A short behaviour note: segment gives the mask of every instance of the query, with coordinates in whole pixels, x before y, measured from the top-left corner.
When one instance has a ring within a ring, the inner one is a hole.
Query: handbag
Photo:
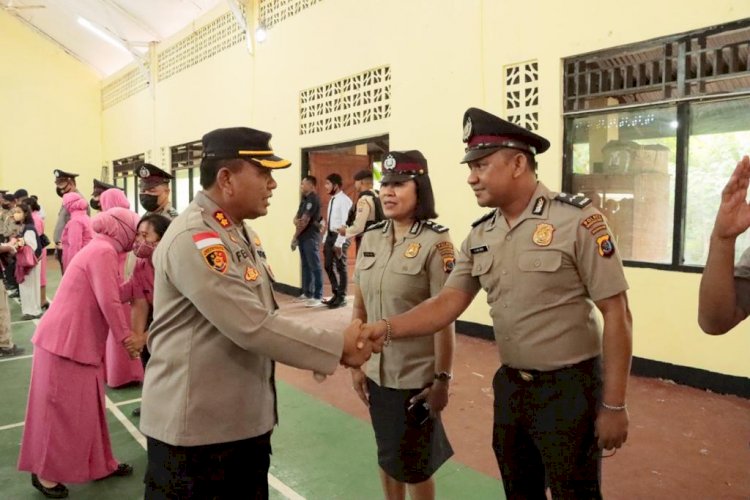
[[[47,247],[51,243],[50,239],[45,235],[47,234],[42,233],[39,237],[39,242],[41,247]]]

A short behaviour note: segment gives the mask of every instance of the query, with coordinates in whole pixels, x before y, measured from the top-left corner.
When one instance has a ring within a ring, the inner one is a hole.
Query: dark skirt
[[[370,398],[370,414],[375,434],[378,451],[378,464],[391,477],[401,482],[414,484],[425,481],[431,477],[443,463],[453,455],[453,450],[448,440],[440,417],[429,419],[421,425],[415,423],[407,414],[410,399],[422,391],[418,389],[393,389],[380,386],[368,378],[367,382]]]

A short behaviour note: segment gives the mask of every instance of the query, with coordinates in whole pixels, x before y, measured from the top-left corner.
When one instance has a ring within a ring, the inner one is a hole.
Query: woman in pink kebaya
[[[93,236],[90,219],[87,213],[88,203],[78,192],[71,192],[63,195],[63,205],[70,215],[70,218],[64,227],[61,237],[61,242],[63,254],[63,269],[67,270],[74,256],[85,246],[92,240]]]
[[[19,470],[32,472],[32,485],[49,498],[65,498],[69,492],[63,483],[80,483],[115,475],[132,475],[132,467],[116,460],[112,453],[105,413],[105,395],[102,365],[108,331],[114,337],[124,352],[131,341],[131,333],[121,304],[118,277],[118,255],[131,250],[135,238],[138,216],[127,208],[113,208],[94,217],[92,224],[95,235],[93,240],[82,249],[66,270],[51,306],[39,323],[32,340],[35,347],[25,425],[18,466]]]

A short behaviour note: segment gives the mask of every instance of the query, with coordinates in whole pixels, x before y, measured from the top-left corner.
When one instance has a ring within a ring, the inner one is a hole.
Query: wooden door
[[[327,176],[333,173],[340,174],[343,183],[342,190],[356,204],[357,196],[354,186],[354,176],[358,171],[371,168],[369,156],[342,153],[324,152],[309,152],[309,174],[317,177],[317,192],[321,201],[321,215],[325,220],[327,226],[328,215],[327,211],[329,201],[331,197],[325,188],[325,181]],[[352,293],[352,283],[356,253],[355,245],[353,241],[348,250],[348,294]],[[324,270],[324,294],[330,295],[330,283]],[[323,262],[322,248],[321,244],[321,262]]]

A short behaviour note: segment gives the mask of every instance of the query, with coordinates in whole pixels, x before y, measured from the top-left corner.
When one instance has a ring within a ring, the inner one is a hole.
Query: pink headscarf
[[[62,203],[66,210],[71,214],[75,212],[85,212],[88,206],[88,202],[78,193],[74,192],[70,192],[63,195],[63,199]]]
[[[101,193],[100,198],[100,204],[103,212],[115,207],[130,209],[130,203],[122,190],[114,188],[110,188]]]
[[[134,212],[126,208],[118,207],[114,207],[95,216],[92,220],[92,227],[94,232],[108,237],[115,243],[116,250],[121,253],[130,251],[134,242],[137,230],[137,226],[140,220],[139,216]],[[109,191],[120,191],[111,189],[101,194],[103,195]]]

